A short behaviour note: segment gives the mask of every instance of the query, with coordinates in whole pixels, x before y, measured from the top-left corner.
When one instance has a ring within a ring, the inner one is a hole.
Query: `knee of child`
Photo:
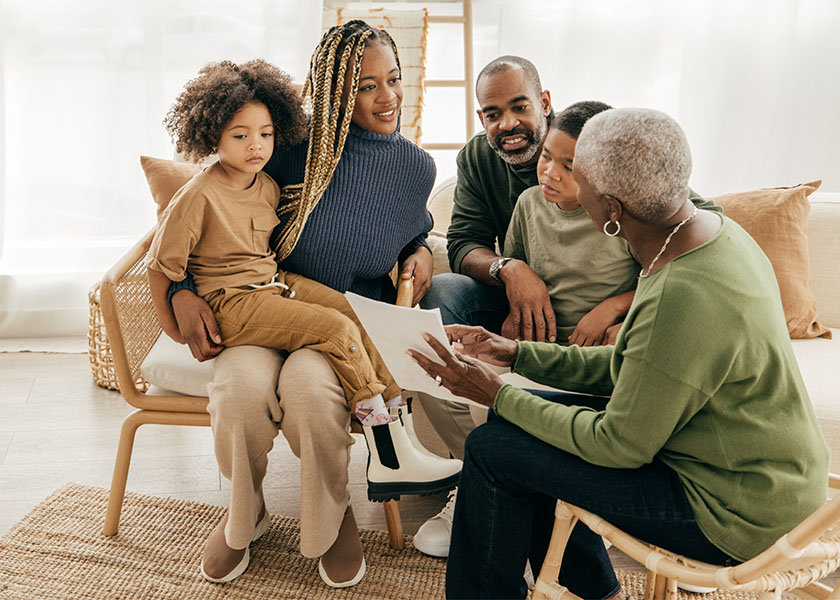
[[[347,316],[336,310],[331,310],[328,314],[328,319],[325,324],[330,334],[330,338],[341,345],[352,353],[357,352],[361,343],[361,336],[359,328],[357,324]]]

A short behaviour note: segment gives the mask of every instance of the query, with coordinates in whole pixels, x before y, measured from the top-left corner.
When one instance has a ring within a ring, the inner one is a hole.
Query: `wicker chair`
[[[210,417],[207,411],[208,398],[176,395],[152,395],[145,393],[147,386],[139,375],[140,367],[161,333],[152,301],[143,259],[150,246],[155,229],[148,233],[113,266],[103,278],[100,285],[100,297],[102,313],[121,393],[126,402],[136,408],[123,422],[111,485],[103,533],[108,537],[117,533],[136,430],[143,424],[210,426]],[[397,500],[384,502],[384,508],[391,546],[397,550],[405,547]],[[413,294],[412,283],[408,280],[399,287],[397,304],[410,307]]]
[[[833,588],[819,582],[840,566],[840,496],[836,496],[758,556],[734,567],[722,567],[688,559],[645,543],[627,534],[591,513],[561,501],[556,502],[556,517],[549,549],[535,586],[533,600],[559,599],[570,600],[578,597],[556,582],[566,543],[573,527],[579,520],[647,569],[645,600],[677,599],[677,581],[699,586],[717,587],[721,590],[758,593],[759,598],[780,598],[783,591],[803,599],[834,600],[840,598],[840,586]],[[829,475],[829,488],[840,489],[840,476]]]

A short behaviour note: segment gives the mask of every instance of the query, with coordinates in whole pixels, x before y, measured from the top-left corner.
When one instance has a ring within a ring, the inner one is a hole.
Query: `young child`
[[[601,102],[583,101],[571,105],[555,116],[546,137],[537,165],[538,185],[527,189],[518,198],[508,229],[504,246],[507,256],[525,261],[546,284],[557,322],[557,343],[586,346],[612,343],[632,301],[640,268],[626,241],[618,237],[608,237],[594,227],[577,200],[577,186],[571,174],[576,141],[586,121],[593,116],[612,107]]]
[[[351,410],[366,427],[391,423],[388,407],[400,405],[400,390],[342,294],[326,286],[293,273],[279,271],[269,239],[279,220],[276,214],[281,192],[273,179],[261,171],[275,150],[287,147],[306,139],[307,124],[300,100],[285,73],[265,61],[255,60],[239,65],[226,61],[204,67],[197,78],[188,83],[168,114],[164,124],[176,143],[176,150],[195,160],[217,153],[219,161],[204,169],[178,191],[163,214],[146,260],[153,299],[162,329],[177,342],[184,343],[166,297],[170,282],[184,280],[189,269],[198,291],[214,312],[225,345],[259,345],[292,352],[305,346],[323,352],[340,380]]]

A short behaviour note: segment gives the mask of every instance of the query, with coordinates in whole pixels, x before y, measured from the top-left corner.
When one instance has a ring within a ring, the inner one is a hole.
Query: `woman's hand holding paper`
[[[447,335],[453,347],[453,353],[429,334],[424,334],[424,339],[444,364],[434,362],[416,351],[410,349],[406,351],[424,370],[431,377],[454,394],[474,401],[485,406],[492,408],[498,391],[504,384],[499,376],[476,358],[501,366],[509,366],[516,358],[516,344],[510,340],[496,336],[479,327],[453,326],[445,326]]]

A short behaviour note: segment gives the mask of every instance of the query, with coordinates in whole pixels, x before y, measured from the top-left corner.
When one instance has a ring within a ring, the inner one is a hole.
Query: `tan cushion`
[[[197,173],[202,169],[202,165],[185,162],[176,162],[169,160],[145,156],[140,156],[140,162],[149,185],[152,196],[157,206],[157,217],[159,218],[175,193]]]
[[[788,188],[772,188],[725,195],[710,199],[724,208],[725,214],[741,225],[756,241],[768,257],[773,266],[780,290],[782,302],[789,333],[792,338],[831,337],[830,331],[816,321],[816,299],[810,287],[810,264],[807,231],[808,216],[810,208],[808,196],[820,186],[821,182],[817,181]]]

